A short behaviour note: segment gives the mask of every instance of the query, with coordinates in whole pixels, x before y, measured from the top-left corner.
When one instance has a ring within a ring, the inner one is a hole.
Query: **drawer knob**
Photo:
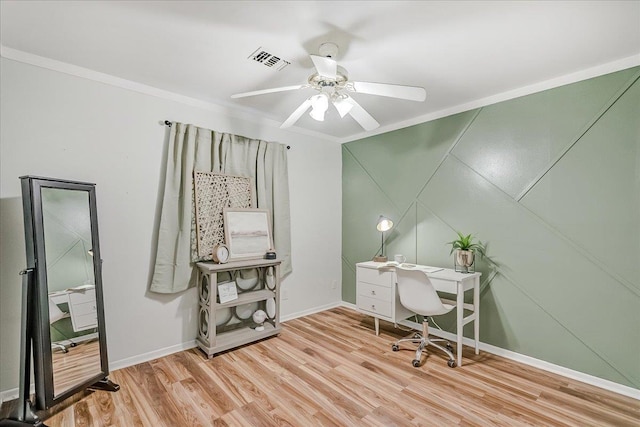
[[[372,305],[371,307],[374,311],[375,309],[375,305]]]
[[[375,290],[372,290],[371,293],[372,295],[376,295],[376,294]]]

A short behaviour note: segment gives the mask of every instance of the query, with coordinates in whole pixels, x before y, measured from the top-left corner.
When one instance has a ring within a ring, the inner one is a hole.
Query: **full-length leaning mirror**
[[[32,313],[31,328],[36,393],[35,403],[36,409],[47,409],[58,402],[87,387],[99,388],[114,391],[119,387],[107,379],[108,369],[101,269],[101,263],[94,184],[29,176],[21,177],[23,200],[27,257],[27,266],[33,276],[33,299],[28,308]]]

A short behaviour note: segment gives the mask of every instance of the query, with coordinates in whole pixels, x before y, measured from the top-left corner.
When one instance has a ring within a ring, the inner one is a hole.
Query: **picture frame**
[[[273,248],[273,243],[270,216],[270,212],[266,209],[230,208],[225,208],[223,212],[226,245],[229,249],[229,260],[259,259],[264,258],[267,251]]]

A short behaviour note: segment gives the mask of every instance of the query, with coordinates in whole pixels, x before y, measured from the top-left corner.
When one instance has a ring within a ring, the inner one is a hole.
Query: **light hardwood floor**
[[[206,359],[197,348],[113,372],[109,377],[121,386],[120,392],[86,392],[71,403],[63,403],[46,422],[49,426],[314,426],[412,426],[521,426],[640,426],[640,401],[625,397],[488,354],[475,355],[470,347],[464,349],[463,367],[447,368],[445,355],[433,350],[420,368],[411,367],[413,350],[391,351],[391,342],[407,334],[382,321],[381,336],[374,336],[372,319],[348,309],[338,308],[284,323],[282,335]]]
[[[83,383],[101,372],[101,365],[99,341],[96,339],[82,342],[73,347],[69,346],[67,354],[58,350],[52,351],[52,356],[54,379],[54,396],[62,393],[77,384]]]

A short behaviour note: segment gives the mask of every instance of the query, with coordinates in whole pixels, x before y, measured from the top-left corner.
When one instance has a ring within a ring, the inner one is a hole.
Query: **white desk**
[[[369,261],[356,264],[356,275],[357,287],[356,306],[359,311],[374,317],[375,321],[376,335],[379,335],[379,318],[395,323],[408,324],[403,321],[414,314],[401,305],[397,291],[397,282],[394,268],[377,269],[383,264]],[[462,366],[462,352],[463,326],[474,321],[475,354],[479,353],[480,278],[481,273],[477,272],[468,274],[456,272],[450,268],[426,274],[437,291],[456,295],[457,330],[456,335],[457,346],[456,347],[457,365]],[[469,304],[464,302],[464,293],[473,289],[473,302]],[[439,329],[431,328],[430,332],[434,335],[441,336]],[[464,317],[464,309],[471,311],[470,316]],[[417,268],[426,267],[418,265]]]
[[[50,293],[49,297],[54,304],[68,304],[70,317],[72,322],[73,331],[78,332],[98,327],[97,320],[97,308],[96,301],[95,286],[81,286],[79,287]]]

